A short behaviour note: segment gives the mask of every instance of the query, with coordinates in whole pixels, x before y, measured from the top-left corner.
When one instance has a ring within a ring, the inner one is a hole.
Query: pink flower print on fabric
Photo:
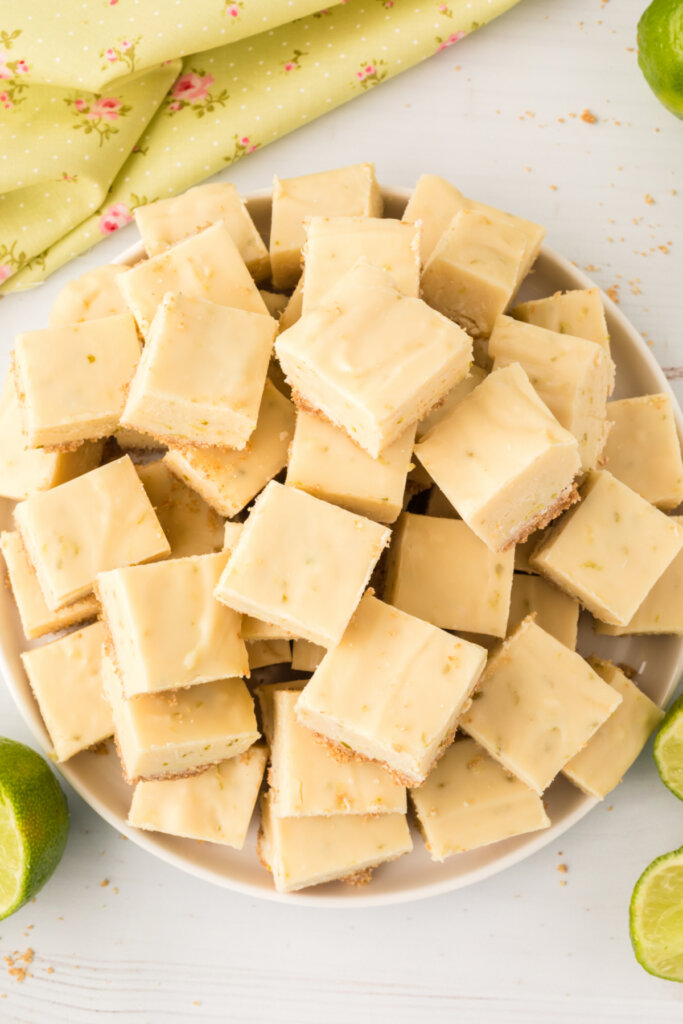
[[[106,209],[99,220],[99,228],[102,234],[109,234],[114,232],[125,226],[133,220],[132,216],[127,206],[122,203],[115,203]]]

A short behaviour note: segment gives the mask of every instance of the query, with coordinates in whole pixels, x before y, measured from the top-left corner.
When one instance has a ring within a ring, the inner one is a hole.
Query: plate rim
[[[183,854],[176,853],[163,845],[164,833],[150,833],[129,826],[126,820],[105,805],[80,776],[79,770],[68,762],[60,764],[50,759],[51,764],[92,810],[117,831],[147,852],[187,874],[245,896],[303,907],[349,910],[374,906],[392,906],[429,898],[464,888],[497,874],[528,858],[563,835],[602,801],[584,794],[575,810],[560,822],[542,831],[528,834],[528,839],[515,849],[461,875],[413,885],[398,891],[382,893],[362,892],[331,894],[318,887],[288,893],[238,880],[196,863]],[[683,415],[674,391],[654,355],[638,331],[616,304],[585,272],[544,242],[539,253],[577,288],[598,288],[606,311],[644,359],[660,390],[670,395],[679,438],[683,441]],[[0,637],[0,668],[13,701],[44,755],[50,756],[52,745],[37,708],[24,698],[25,682],[20,683]],[[679,637],[675,667],[660,706],[666,706],[676,689],[683,667],[683,637]],[[110,262],[117,264],[135,263],[145,256],[142,241],[128,246]],[[391,201],[406,203],[413,189],[401,186],[381,186],[382,195]],[[264,188],[244,193],[243,198],[247,206],[271,198],[272,188]]]

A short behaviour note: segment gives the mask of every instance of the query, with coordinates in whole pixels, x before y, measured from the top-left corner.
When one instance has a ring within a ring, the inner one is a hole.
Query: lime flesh
[[[631,938],[636,958],[646,971],[658,977],[668,980],[683,982],[683,847],[659,857],[648,866],[640,877],[634,889],[630,909],[630,922]]]
[[[665,717],[655,739],[653,754],[655,762],[661,778],[664,783],[678,798],[683,800],[683,695],[672,706]]]

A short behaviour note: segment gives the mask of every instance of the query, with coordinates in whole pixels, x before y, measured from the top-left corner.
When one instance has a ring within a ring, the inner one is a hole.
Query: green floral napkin
[[[448,3],[419,0],[342,0],[321,11],[318,0],[76,0],[55,4],[42,0],[22,8],[0,32],[0,292],[29,287],[130,220],[135,206],[180,192],[229,164],[454,43],[515,4],[518,0],[452,0]]]

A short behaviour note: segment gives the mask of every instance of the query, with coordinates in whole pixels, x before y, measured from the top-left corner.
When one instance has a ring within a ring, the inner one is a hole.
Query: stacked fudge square
[[[614,635],[683,633],[683,518],[672,515],[683,498],[683,462],[668,394],[610,400],[616,377],[603,308],[596,288],[514,304],[517,293],[539,252],[544,232],[537,224],[467,198],[443,178],[422,176],[400,220],[386,216],[372,165],[365,164],[275,182],[268,248],[231,184],[206,185],[136,211],[146,257],[133,266],[103,266],[71,283],[58,297],[47,328],[19,336],[0,400],[0,495],[14,502],[14,525],[0,540],[23,633],[34,645],[22,659],[59,762],[113,738],[132,795],[128,822],[137,827],[242,849],[256,804],[260,805],[258,854],[280,892],[340,879],[364,884],[375,867],[411,851],[410,813],[434,861],[549,826],[542,795],[560,773],[592,797],[605,797],[635,759],[663,714],[617,664],[576,652],[579,609],[591,614],[596,632]]]

